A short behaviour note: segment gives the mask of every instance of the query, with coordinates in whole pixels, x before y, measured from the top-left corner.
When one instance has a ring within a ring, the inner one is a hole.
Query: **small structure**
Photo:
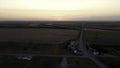
[[[81,50],[78,49],[77,45],[78,45],[76,41],[74,40],[70,40],[67,45],[67,49],[71,52],[76,55],[83,55],[83,52],[82,54]]]
[[[33,59],[32,58],[32,56],[16,56],[17,59],[29,60]]]

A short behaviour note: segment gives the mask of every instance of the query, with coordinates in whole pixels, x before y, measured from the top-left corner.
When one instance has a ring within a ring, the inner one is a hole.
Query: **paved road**
[[[83,53],[83,54],[94,62],[100,67],[103,68],[108,68],[105,64],[101,62],[93,55],[88,53],[87,48],[84,46],[83,41],[83,34],[84,24],[82,25],[81,34],[79,38],[79,48]]]
[[[37,56],[50,57],[69,57],[82,58],[87,58],[87,56],[85,55],[80,56],[76,55],[78,56],[74,55],[49,55],[45,54],[47,55],[39,54],[29,54],[23,53],[25,54],[21,53],[0,53],[0,56],[6,55],[10,56],[8,55],[13,56]],[[98,55],[95,57],[103,57],[116,58],[120,57],[120,56],[116,56],[106,55]]]
[[[47,55],[39,54],[24,54],[20,53],[22,54],[14,53],[0,53],[1,56],[6,56],[4,55],[13,56],[34,56],[32,57],[37,56],[43,57],[41,56],[46,57],[75,57],[78,58],[76,57],[81,58],[87,58],[84,56],[80,56],[68,55],[49,55],[45,54]]]
[[[65,57],[63,57],[61,63],[60,64],[60,68],[68,68],[69,66],[67,60],[67,58]]]

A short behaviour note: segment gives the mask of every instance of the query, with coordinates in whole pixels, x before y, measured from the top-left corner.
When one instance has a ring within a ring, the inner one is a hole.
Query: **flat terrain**
[[[57,29],[50,29],[41,28],[39,29],[40,28],[36,29],[28,28],[30,29],[26,28],[27,29],[23,28],[0,28],[0,41],[13,41],[26,42],[30,42],[45,43],[50,43],[48,44],[52,43],[56,44],[54,43],[63,43],[63,42],[71,39],[75,39],[77,37],[78,33],[78,31],[76,30],[71,30]]]
[[[119,40],[120,42],[120,31],[107,30],[101,29],[103,30],[99,29],[85,29],[84,34],[84,39],[89,42],[90,41],[96,44],[103,45],[120,45]]]
[[[20,26],[21,27],[13,27],[15,28],[7,27],[0,27],[0,53],[9,53],[32,54],[51,55],[62,55],[73,56],[77,56],[70,52],[65,49],[65,45],[66,46],[68,41],[71,40],[76,40],[78,39],[81,27],[81,24],[69,24],[71,25],[65,24],[57,24],[53,25],[49,24],[47,26],[43,24],[40,26],[41,25],[37,25],[37,27],[32,25],[25,27],[26,26],[25,24],[24,28]],[[90,46],[94,48],[101,49],[105,50],[105,51],[109,52],[109,54],[120,56],[120,25],[110,24],[112,25],[105,25],[107,24],[101,25],[94,25],[90,24],[92,25],[85,25],[84,28],[84,32],[83,37],[84,43],[86,46]],[[34,56],[31,61],[18,59],[14,56],[1,56],[0,59],[0,68],[9,68],[6,66],[9,66],[11,68],[16,68],[16,66],[19,68],[37,68],[41,67],[46,68],[52,68],[60,63],[61,59],[59,56],[59,58],[51,57],[46,57]],[[98,66],[94,64],[91,60],[84,58],[80,58],[69,57],[67,60],[70,67],[71,68],[88,68],[89,65],[92,68],[99,68]],[[104,63],[112,68],[119,68],[120,58],[116,58],[112,60],[112,58],[98,58]],[[52,64],[51,62],[52,60]]]
[[[3,68],[9,68],[7,67],[12,68],[59,68],[60,66],[59,65],[61,62],[62,58],[50,57],[44,57],[34,56],[31,60],[27,60],[17,59],[16,57],[12,56],[4,56],[0,57],[0,67]],[[93,63],[93,62],[86,58],[67,58],[67,61],[69,65],[69,68],[88,68],[88,66],[92,67],[93,68],[100,68],[98,66]]]
[[[0,28],[0,51],[6,53],[6,52],[9,53],[7,52],[12,53],[10,52],[19,53],[32,53],[47,54],[55,54],[53,55],[60,54],[64,54],[65,50],[66,52],[65,48],[66,44],[64,43],[68,41],[68,40],[72,40],[77,38],[79,31],[77,30],[72,30],[56,29],[40,28],[34,28],[36,29],[32,28]]]
[[[21,53],[19,52],[26,53],[33,53],[50,54],[66,54],[65,46],[66,46],[67,41],[72,40],[78,39],[79,34],[80,32],[81,26],[79,23],[78,25],[74,24],[66,25],[68,24],[56,24],[54,25],[42,25],[36,28],[30,28],[32,27],[24,28],[0,28],[0,51],[3,52],[14,52]],[[110,48],[110,46],[115,48],[115,47],[119,48],[120,42],[120,31],[116,30],[110,30],[110,26],[113,28],[114,27],[110,25],[111,26],[107,25],[104,25],[104,27],[106,26],[106,29],[101,29],[103,26],[99,25],[85,25],[84,28],[84,35],[83,39],[85,43],[85,45],[89,45],[92,46],[93,44],[98,48],[100,48],[111,51],[114,50]],[[67,54],[69,54],[68,51]],[[109,30],[108,27],[108,26],[109,26]],[[116,26],[118,26],[117,24]],[[114,26],[115,28],[115,25]],[[43,28],[40,28],[41,27]],[[104,48],[105,47],[107,48]]]

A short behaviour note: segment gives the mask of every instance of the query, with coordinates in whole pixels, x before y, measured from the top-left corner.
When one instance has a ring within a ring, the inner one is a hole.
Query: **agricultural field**
[[[75,40],[79,39],[80,32],[81,26],[81,24],[68,24],[70,25],[63,24],[47,25],[47,26],[43,24],[38,27],[38,25],[36,29],[34,25],[34,28],[30,26],[30,27],[27,26],[28,28],[9,28],[0,28],[0,51],[12,52],[33,53],[51,54],[65,54],[63,53],[67,51],[63,48],[66,46],[66,42],[70,40]],[[111,26],[111,28],[115,27],[116,28],[114,24],[114,26],[109,25],[104,25],[104,27],[106,26],[106,28],[102,29],[103,25],[85,25],[84,28],[83,36],[84,44],[92,46],[94,44],[96,48],[100,48],[110,51],[108,50],[112,50],[114,48],[110,49],[110,46],[115,48],[115,47],[119,48],[120,42],[119,44],[120,38],[120,31],[116,30],[110,30],[110,26]],[[117,25],[116,25],[117,27],[119,26]],[[109,31],[108,29],[109,26]]]
[[[1,32],[0,36],[1,40],[0,38],[0,51],[3,52],[15,52],[20,53],[18,52],[25,53],[34,53],[49,54],[61,54],[65,52],[63,52],[64,48],[65,44],[63,44],[69,40],[74,39],[76,39],[79,33],[79,31],[77,30],[72,30],[56,29],[40,28],[34,28],[36,29],[32,28],[0,28],[0,34]]]
[[[67,50],[66,49],[67,42],[70,40],[79,40],[81,31],[81,24],[54,24],[56,25],[50,24],[46,24],[48,25],[42,24],[43,25],[38,24],[40,25],[33,25],[27,26],[25,25],[24,27],[18,26],[20,27],[15,26],[11,28],[11,26],[7,27],[8,26],[2,27],[0,27],[0,53],[4,53],[7,54],[11,53],[18,54],[31,54],[50,55],[56,55],[61,56],[59,55],[71,56],[75,56],[73,57],[67,57],[67,61],[70,67],[71,68],[89,68],[87,67],[90,66],[92,68],[99,68],[94,62],[89,59],[85,58],[75,57],[79,55],[76,55]],[[95,48],[101,51],[102,50],[109,54],[116,56],[120,56],[120,25],[110,24],[112,25],[98,25],[86,24],[84,25],[83,36],[83,41],[85,46]],[[54,68],[54,66],[58,65],[60,62],[62,58],[63,57],[54,57],[32,56],[34,57],[30,60],[17,59],[15,56],[8,56],[4,55],[6,56],[0,56],[0,68],[5,67],[3,68],[7,68],[7,66],[10,66],[10,68],[16,68],[16,66],[14,64],[18,65],[21,68],[36,68],[40,67],[47,68]],[[111,67],[109,68],[119,68],[120,66],[119,67],[120,58],[115,58],[113,59],[109,58],[97,57],[98,59],[107,65]],[[52,60],[52,64],[51,62]],[[87,66],[85,65],[89,65]]]
[[[41,29],[37,28],[38,29],[26,28],[27,29],[23,28],[0,28],[0,41],[11,41],[26,42],[32,42],[43,43],[47,43],[52,44],[53,43],[54,44],[61,43],[67,40],[71,39],[75,39],[77,36],[79,31],[75,30],[71,30],[57,29],[39,28]]]
[[[40,67],[45,68],[59,68],[60,66],[59,65],[61,62],[62,58],[50,57],[44,57],[34,56],[31,60],[27,60],[23,59],[25,60],[19,59],[15,58],[17,57],[11,56],[1,56],[0,59],[1,60],[0,63],[0,67],[3,68],[9,68],[7,67],[12,68],[17,68],[15,67],[20,68],[42,68]],[[87,68],[89,66],[91,67],[94,68],[100,68],[98,66],[94,64],[95,63],[86,58],[67,58],[67,61],[69,65],[69,68],[81,68],[79,67],[83,68]],[[87,66],[85,65],[89,65],[88,66]]]

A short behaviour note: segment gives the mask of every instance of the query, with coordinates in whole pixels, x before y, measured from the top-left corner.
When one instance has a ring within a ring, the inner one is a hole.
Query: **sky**
[[[46,20],[50,20],[61,21],[68,20],[72,21],[77,20],[77,21],[90,20],[90,21],[95,20],[106,21],[104,20],[111,21],[116,21],[120,20],[120,0],[0,0],[0,20],[41,20],[39,21]]]

